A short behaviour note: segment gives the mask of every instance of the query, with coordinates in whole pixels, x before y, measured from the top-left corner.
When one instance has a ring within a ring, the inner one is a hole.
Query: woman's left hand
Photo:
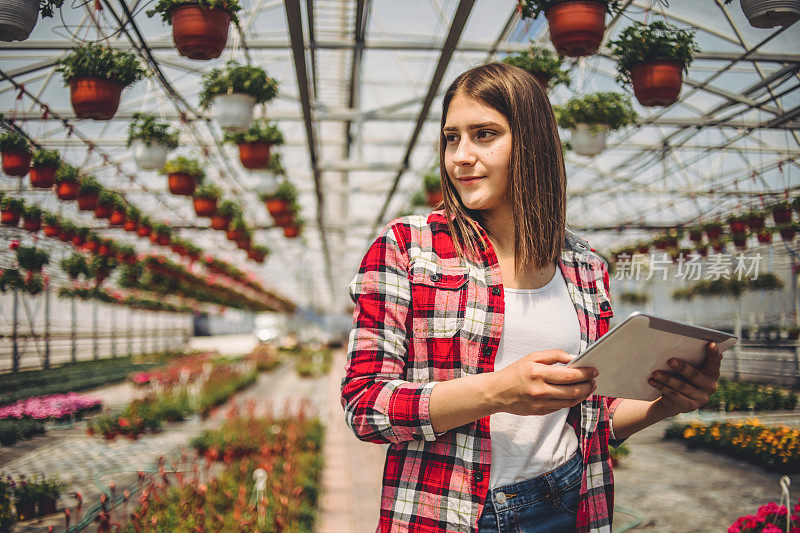
[[[680,413],[690,412],[705,406],[709,402],[709,398],[716,390],[719,377],[722,356],[715,343],[709,342],[707,346],[707,356],[702,366],[698,368],[680,359],[671,359],[668,363],[676,375],[659,371],[654,372],[647,382],[662,393],[661,397],[654,402],[654,406],[660,410],[665,416],[673,416]]]

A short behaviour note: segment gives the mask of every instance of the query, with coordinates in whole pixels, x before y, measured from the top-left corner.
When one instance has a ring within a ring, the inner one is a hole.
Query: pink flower
[[[728,527],[727,533],[740,533],[741,530],[737,524],[734,524]]]
[[[768,504],[764,505],[758,509],[756,516],[760,518],[766,517],[773,514],[777,514],[779,509],[777,504],[773,502],[769,502]]]
[[[9,245],[9,250],[17,250],[20,246],[20,241],[15,239],[16,240],[12,240]]]
[[[784,533],[783,529],[772,524],[768,524],[763,528],[762,533]]]

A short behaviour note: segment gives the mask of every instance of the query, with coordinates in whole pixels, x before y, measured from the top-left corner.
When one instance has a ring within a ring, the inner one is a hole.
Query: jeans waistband
[[[579,489],[583,471],[581,454],[576,451],[573,456],[555,469],[530,479],[489,489],[486,500],[486,506],[492,506],[496,511],[527,503],[533,503],[541,500],[553,493]]]

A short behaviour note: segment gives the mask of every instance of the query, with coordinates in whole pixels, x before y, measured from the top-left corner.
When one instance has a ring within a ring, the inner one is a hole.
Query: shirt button
[[[488,346],[484,346],[483,351],[482,349],[484,355],[488,356],[492,354],[492,347],[487,345]]]
[[[482,472],[480,471],[476,471],[474,476],[476,481],[479,482],[481,482],[482,481],[484,477]]]
[[[608,301],[602,301],[600,305],[600,309],[603,311],[608,311],[610,307],[610,305]]]
[[[499,492],[495,494],[495,501],[499,504],[503,504],[505,503],[507,499],[506,495],[502,492]]]
[[[436,282],[438,282],[440,279],[440,275],[437,273],[435,273],[430,276],[431,281]]]
[[[500,287],[493,287],[492,290],[492,294],[498,296],[500,295],[502,291]]]

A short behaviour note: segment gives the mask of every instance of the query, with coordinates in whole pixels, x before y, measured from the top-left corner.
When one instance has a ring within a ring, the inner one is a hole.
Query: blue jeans
[[[479,533],[568,533],[576,529],[579,494],[583,471],[582,459],[577,451],[570,459],[555,469],[531,479],[490,489],[487,495],[485,507],[478,523]]]

